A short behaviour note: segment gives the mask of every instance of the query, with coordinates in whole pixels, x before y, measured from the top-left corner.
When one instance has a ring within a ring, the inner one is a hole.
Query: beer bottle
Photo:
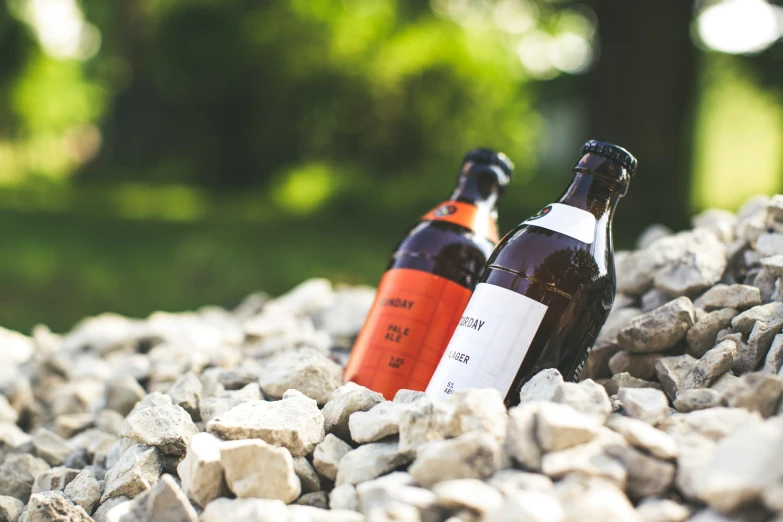
[[[445,397],[460,389],[492,387],[501,391],[508,407],[519,403],[519,390],[525,382],[542,369],[557,368],[567,380],[576,380],[611,309],[616,289],[611,226],[616,203],[625,193],[637,167],[637,160],[624,148],[592,139],[581,148],[581,156],[573,170],[573,180],[557,202],[546,206],[506,235],[495,249],[427,389],[427,394],[434,398]]]
[[[358,383],[382,394],[390,400],[400,388],[423,391],[430,379],[458,322],[474,288],[498,239],[496,205],[510,179],[513,165],[504,154],[480,148],[468,152],[464,157],[457,184],[450,198],[422,217],[395,249],[388,268],[379,284],[375,300],[354,346],[345,371],[345,380]]]

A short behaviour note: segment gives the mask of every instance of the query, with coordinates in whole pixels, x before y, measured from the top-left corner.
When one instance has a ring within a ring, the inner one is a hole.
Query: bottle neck
[[[448,200],[472,204],[481,209],[485,209],[489,211],[494,211],[503,191],[498,175],[492,166],[488,165],[472,163],[466,163],[463,167],[457,185]]]
[[[617,203],[622,195],[612,183],[600,176],[583,171],[575,171],[573,179],[570,185],[558,200],[558,202],[588,211],[594,215],[599,221],[606,216],[611,223]]]

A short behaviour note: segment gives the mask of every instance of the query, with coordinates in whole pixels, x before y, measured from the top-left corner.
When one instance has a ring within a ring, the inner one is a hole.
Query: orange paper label
[[[450,222],[467,228],[472,230],[478,235],[485,237],[494,243],[498,243],[498,232],[496,222],[492,214],[471,204],[454,201],[448,201],[441,204],[421,218],[424,221],[430,220],[445,221]]]
[[[433,374],[471,296],[470,290],[444,278],[421,271],[410,269],[392,269],[385,273],[379,285],[375,300],[352,351],[351,357],[346,368],[345,378],[383,394],[390,401],[400,388],[424,391]]]

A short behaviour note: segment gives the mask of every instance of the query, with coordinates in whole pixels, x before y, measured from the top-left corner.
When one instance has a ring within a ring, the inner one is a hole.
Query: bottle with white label
[[[435,372],[426,390],[432,398],[445,398],[459,389],[495,387],[504,395],[507,406],[519,404],[519,390],[526,381],[542,369],[557,368],[567,380],[576,380],[611,309],[616,289],[611,226],[617,202],[626,192],[637,167],[637,160],[625,149],[608,143],[592,140],[581,148],[581,157],[573,169],[573,180],[557,202],[548,205],[506,235],[496,247]]]

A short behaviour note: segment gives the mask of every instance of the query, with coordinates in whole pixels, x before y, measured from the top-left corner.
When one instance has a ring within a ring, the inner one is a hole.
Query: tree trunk
[[[592,3],[597,13],[600,54],[595,68],[585,77],[590,137],[615,143],[627,148],[639,161],[639,170],[620,209],[620,219],[615,220],[614,227],[619,236],[634,237],[649,223],[662,223],[677,230],[688,225],[691,179],[691,164],[693,103],[697,82],[697,50],[690,38],[690,26],[693,14],[693,3],[685,0],[604,0]]]

